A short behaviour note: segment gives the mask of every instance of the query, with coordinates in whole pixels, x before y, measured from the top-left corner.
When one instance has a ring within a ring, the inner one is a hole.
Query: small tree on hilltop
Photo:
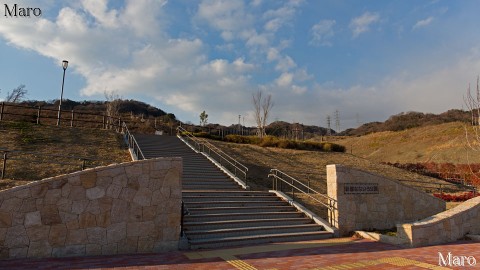
[[[29,90],[25,89],[26,86],[22,84],[16,88],[12,90],[13,91],[7,93],[6,100],[4,101],[8,102],[17,103],[23,100],[27,94]]]
[[[257,92],[252,94],[252,102],[254,107],[254,111],[255,119],[257,126],[257,135],[261,138],[267,134],[265,130],[270,111],[274,104],[273,103],[271,95],[264,96],[262,91],[258,90]]]
[[[208,120],[208,114],[204,111],[200,114],[199,118],[200,116],[200,124],[201,126],[205,126],[207,124]]]

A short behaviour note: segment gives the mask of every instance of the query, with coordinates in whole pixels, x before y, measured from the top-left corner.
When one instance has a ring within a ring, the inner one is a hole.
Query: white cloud
[[[413,27],[413,30],[427,26],[433,22],[434,18],[430,16],[430,17],[427,18],[423,20],[418,21]]]
[[[102,95],[105,90],[116,91],[125,98],[138,93],[175,107],[177,111],[197,116],[200,110],[211,108],[212,121],[225,121],[221,112],[231,110],[244,111],[245,104],[240,100],[250,100],[250,73],[256,66],[241,56],[232,61],[220,58],[210,60],[206,52],[205,44],[198,38],[187,39],[170,37],[162,26],[162,22],[158,15],[162,14],[165,1],[131,0],[118,10],[105,8],[104,2],[95,3],[90,1],[83,1],[81,5],[68,6],[61,9],[56,18],[50,19],[45,18],[26,20],[4,20],[0,26],[0,36],[13,46],[34,51],[41,55],[54,59],[58,63],[67,58],[70,63],[69,70],[78,74],[85,78],[86,84],[80,92],[85,96]],[[220,105],[215,100],[223,100]],[[102,13],[107,16],[100,19]],[[147,8],[152,12],[144,12]],[[137,12],[136,18],[131,17]]]
[[[378,13],[365,12],[365,13],[358,17],[353,18],[351,21],[349,26],[352,32],[354,38],[358,37],[361,34],[366,32],[370,30],[370,26],[374,23],[378,22],[380,19],[380,17]]]
[[[221,37],[230,42],[240,32],[246,29],[251,29],[254,19],[254,17],[246,12],[244,2],[241,0],[204,0],[198,5],[197,19],[205,21],[212,27],[222,32]]]
[[[275,66],[275,70],[283,72],[285,72],[294,68],[297,66],[295,62],[290,56],[286,55],[287,56],[279,56],[278,59],[277,65]]]
[[[293,74],[286,72],[284,73],[282,73],[276,80],[276,84],[281,87],[286,87],[292,84],[293,80]]]
[[[312,26],[311,31],[312,39],[310,43],[310,44],[315,45],[331,46],[332,44],[330,40],[334,35],[333,27],[335,26],[336,22],[335,20],[323,20],[318,23]]]

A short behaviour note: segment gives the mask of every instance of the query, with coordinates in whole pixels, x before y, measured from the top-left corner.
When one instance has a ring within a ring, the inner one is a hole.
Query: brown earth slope
[[[89,158],[85,163],[86,167],[91,167],[123,162],[131,160],[120,134],[107,130],[63,127],[37,125],[24,122],[8,122],[2,121],[0,125],[0,153],[6,150],[22,152],[9,152],[7,161],[6,178],[15,181],[3,180],[4,188],[24,183],[18,180],[37,180],[57,175],[80,170],[83,162],[80,158]]]
[[[390,131],[374,133],[358,137],[345,137],[334,142],[347,147],[347,152],[376,162],[409,163],[425,162],[448,163],[480,163],[480,153],[473,151],[467,147],[467,142],[465,134],[465,123],[454,122],[443,124],[416,128],[395,132]],[[470,126],[466,126],[471,140],[473,140],[473,133]]]

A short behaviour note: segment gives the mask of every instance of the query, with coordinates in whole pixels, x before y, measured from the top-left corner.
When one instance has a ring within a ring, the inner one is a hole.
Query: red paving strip
[[[184,252],[177,251],[173,252],[154,254],[126,255],[90,257],[58,258],[52,259],[17,259],[0,261],[0,269],[140,269],[197,269],[201,270],[234,269],[304,269],[308,270],[321,269],[435,269],[439,260],[438,252],[446,256],[450,252],[454,255],[474,256],[478,261],[478,267],[448,267],[452,269],[480,269],[480,243],[468,241],[461,241],[451,244],[408,249],[403,249],[392,245],[365,240],[359,240],[350,243],[317,247],[265,252],[249,254],[249,247],[243,247],[242,251],[231,249],[218,250],[220,258],[189,259]],[[229,259],[239,259],[233,265],[224,260]],[[209,251],[210,256],[213,251]]]

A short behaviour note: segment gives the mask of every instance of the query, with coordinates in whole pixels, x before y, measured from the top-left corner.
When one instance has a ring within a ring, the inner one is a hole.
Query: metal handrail
[[[245,172],[248,172],[248,168],[244,165],[236,160],[234,158],[227,154],[217,147],[209,142],[205,140],[201,140],[204,145],[207,145],[208,148],[213,149],[216,153],[220,155],[220,154],[224,156],[225,159],[230,159],[235,165],[231,164],[234,166],[238,166],[237,165],[242,168]]]
[[[225,162],[233,167],[233,174],[238,177],[237,173],[242,173],[240,174],[248,187],[248,182],[247,178],[248,168],[244,165],[212,144],[205,140],[201,140],[196,137],[190,132],[184,128],[178,125],[177,130],[179,134],[183,134],[195,144],[193,147],[199,151],[208,155],[213,158],[212,153],[216,154],[220,160],[213,159],[219,162],[223,167],[223,162]]]
[[[143,153],[138,144],[138,143],[134,137],[130,132],[125,122],[123,122],[122,125],[122,133],[124,134],[124,138],[129,148],[138,160],[141,159],[146,159]]]
[[[329,223],[334,227],[336,227],[335,217],[336,213],[335,212],[337,208],[337,201],[334,199],[311,188],[300,181],[289,175],[277,169],[271,169],[268,177],[273,178],[272,183],[272,188],[277,191],[279,187],[278,180],[280,180],[280,190],[281,192],[282,183],[285,183],[292,188],[292,199],[295,200],[295,190],[307,196],[311,199],[317,202],[326,207],[329,212]],[[327,204],[318,199],[312,196],[311,194],[319,195],[323,198],[327,200]],[[305,189],[302,189],[296,185],[299,185]],[[303,191],[307,189],[308,192]]]
[[[201,151],[201,147],[200,147],[202,143],[190,132],[183,128],[184,127],[178,126],[177,129],[177,131],[180,135],[183,134],[188,138],[195,143],[194,149],[195,147],[196,146],[197,151]]]

